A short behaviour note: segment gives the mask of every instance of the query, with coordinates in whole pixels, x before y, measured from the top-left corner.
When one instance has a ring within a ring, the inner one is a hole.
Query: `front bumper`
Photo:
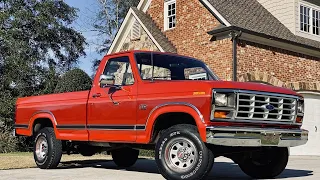
[[[257,128],[245,127],[215,127],[211,126],[206,128],[206,142],[210,144],[226,146],[230,146],[253,147],[265,146],[288,147],[292,147],[302,145],[307,143],[308,137],[308,131],[301,129],[296,130],[282,129]]]

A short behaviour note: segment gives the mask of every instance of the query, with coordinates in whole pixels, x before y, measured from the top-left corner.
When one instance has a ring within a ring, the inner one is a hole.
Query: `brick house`
[[[270,84],[276,86],[290,88],[304,95],[306,109],[304,127],[310,131],[310,139],[306,146],[291,149],[293,154],[320,155],[319,135],[317,129],[320,125],[320,1],[316,0],[247,0],[243,1],[237,0],[141,0],[138,6],[130,9],[108,53],[136,49],[151,50],[176,53],[197,58],[207,63],[216,74],[223,80],[248,81]]]

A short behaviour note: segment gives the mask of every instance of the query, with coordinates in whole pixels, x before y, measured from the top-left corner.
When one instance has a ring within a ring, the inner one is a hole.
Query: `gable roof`
[[[310,39],[294,35],[293,33],[276,18],[256,0],[206,0],[233,26],[238,27],[241,29],[245,29],[254,32],[267,35],[273,37],[281,39],[286,41],[290,41],[304,46],[308,46],[314,48],[320,49],[320,42]],[[221,27],[218,28],[221,30]]]
[[[151,34],[153,38],[157,41],[164,51],[167,52],[176,53],[177,51],[177,50],[164,34],[161,31],[157,26],[149,15],[139,10],[135,7],[132,7],[132,9],[135,13],[142,23]]]
[[[163,52],[167,52],[176,53],[177,51],[175,47],[173,45],[168,39],[160,30],[153,21],[149,15],[140,10],[139,10],[135,7],[131,7],[128,12],[122,24],[113,41],[107,54],[118,52],[121,48],[125,39],[130,31],[131,28],[134,20],[137,20],[141,26],[146,32],[155,45],[157,46],[159,50]]]

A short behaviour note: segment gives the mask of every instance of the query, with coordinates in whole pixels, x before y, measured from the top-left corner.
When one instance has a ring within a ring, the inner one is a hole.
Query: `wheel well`
[[[50,119],[46,118],[39,118],[35,120],[34,123],[33,128],[33,132],[31,133],[35,134],[41,130],[42,129],[46,127],[53,127],[52,121]]]
[[[162,114],[156,118],[153,129],[152,133],[152,137],[151,142],[155,143],[158,139],[162,131],[169,128],[172,126],[179,124],[189,124],[197,126],[195,120],[190,114],[182,112],[171,112],[169,113]]]

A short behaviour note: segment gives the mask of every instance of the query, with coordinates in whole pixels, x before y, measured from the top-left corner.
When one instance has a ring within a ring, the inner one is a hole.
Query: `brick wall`
[[[219,40],[212,42],[210,40],[211,36],[206,33],[221,24],[198,0],[177,0],[176,3],[177,18],[176,27],[170,30],[164,31],[164,0],[153,0],[147,12],[161,30],[175,46],[179,54],[190,56],[203,60],[208,64],[221,79],[226,80],[232,80],[232,43],[230,39]],[[271,84],[279,86],[288,87],[297,90],[307,86],[312,87],[318,87],[320,82],[320,59],[289,51],[244,41],[240,41],[238,45],[238,76],[240,81],[246,81],[253,80],[266,81]],[[298,89],[293,86],[299,86],[303,87]],[[306,88],[311,90],[312,88]]]
[[[175,28],[164,32],[164,0],[153,0],[147,12],[152,18],[157,25],[173,44],[177,48],[178,54],[189,56],[205,61],[221,79],[228,80],[232,80],[232,42],[228,39],[211,42],[210,40],[211,36],[206,33],[220,24],[218,20],[197,0],[177,0],[176,2],[177,20]]]
[[[247,73],[256,72],[266,73],[284,83],[301,82],[315,82],[320,81],[320,58],[316,58],[293,52],[289,51],[249,42],[244,41],[240,41],[238,45],[238,76],[240,76]]]

